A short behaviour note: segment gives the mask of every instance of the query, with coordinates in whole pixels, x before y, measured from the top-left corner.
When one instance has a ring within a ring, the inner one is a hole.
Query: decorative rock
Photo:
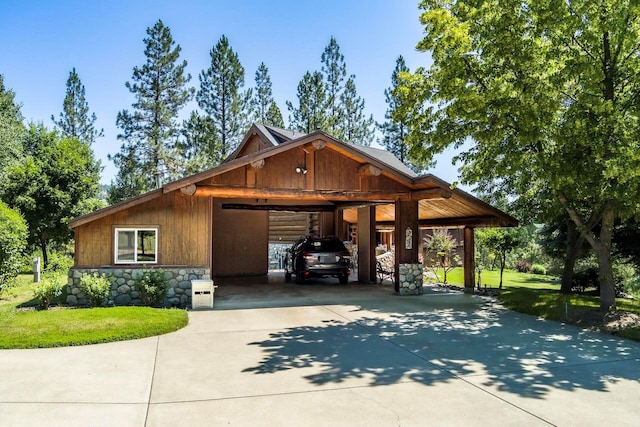
[[[68,291],[67,304],[72,305],[86,305],[88,301],[79,286],[82,275],[95,273],[104,274],[111,282],[110,294],[107,303],[109,305],[141,305],[140,294],[135,285],[135,278],[141,274],[142,269],[111,269],[107,268],[97,269],[70,268],[68,276]],[[191,302],[191,279],[210,279],[210,271],[205,269],[182,269],[178,270],[165,270],[165,276],[169,281],[169,290],[162,306],[173,306],[188,307]]]
[[[120,294],[114,298],[114,303],[117,305],[130,305],[132,301],[131,295],[127,294]]]

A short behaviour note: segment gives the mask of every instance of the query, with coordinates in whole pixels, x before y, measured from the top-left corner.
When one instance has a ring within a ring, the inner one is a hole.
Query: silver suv
[[[303,284],[307,278],[314,277],[324,277],[328,276],[337,277],[342,285],[348,283],[351,265],[350,254],[341,240],[334,236],[321,238],[311,236],[307,236],[299,239],[287,252],[285,260],[285,279],[289,281],[294,273],[296,277],[296,283]]]

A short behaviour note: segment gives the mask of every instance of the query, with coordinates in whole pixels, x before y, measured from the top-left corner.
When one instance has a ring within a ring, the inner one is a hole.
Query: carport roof
[[[418,200],[420,225],[429,227],[488,226],[517,226],[518,220],[471,195],[430,174],[418,176],[398,159],[390,153],[384,150],[345,143],[319,131],[309,134],[298,133],[264,125],[253,125],[236,151],[221,165],[194,175],[167,184],[162,188],[75,219],[70,222],[70,227],[74,228],[81,225],[146,202],[166,193],[190,187],[195,190],[196,185],[217,176],[236,169],[243,168],[287,151],[317,143],[343,155],[365,166],[369,165],[382,175],[399,183],[407,189],[407,193],[399,193],[398,196],[408,196]],[[315,198],[321,205],[342,209],[344,220],[351,223],[357,223],[357,206],[376,205],[376,221],[380,224],[392,225],[395,218],[394,200],[386,195],[384,199],[374,193],[360,192],[349,192],[314,190],[309,190],[307,194],[309,198]],[[268,147],[241,157],[237,157],[251,136],[257,134],[267,143]],[[277,199],[270,188],[245,188],[245,191],[254,191],[250,197],[262,199]],[[291,197],[284,205],[292,205],[291,210],[295,210],[295,197]],[[351,196],[355,196],[352,202],[348,202]]]

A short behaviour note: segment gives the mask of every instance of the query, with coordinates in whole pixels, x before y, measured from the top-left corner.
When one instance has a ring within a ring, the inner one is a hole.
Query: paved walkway
[[[175,333],[141,340],[72,348],[0,351],[0,426],[219,426],[426,426],[507,426],[640,425],[640,344],[507,311],[487,299],[434,289],[421,297],[396,297],[386,286],[338,285],[330,281],[307,285],[230,283],[217,289],[215,310],[190,312],[189,327]]]

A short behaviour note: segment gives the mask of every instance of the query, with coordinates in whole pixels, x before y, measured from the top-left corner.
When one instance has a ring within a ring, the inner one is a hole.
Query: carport
[[[375,250],[377,226],[393,227],[395,247],[395,291],[404,294],[414,293],[409,283],[403,283],[399,278],[418,265],[419,228],[464,228],[464,253],[465,287],[472,289],[474,285],[474,227],[517,226],[514,218],[430,174],[419,176],[388,152],[379,149],[343,143],[322,132],[303,135],[255,124],[234,154],[220,167],[168,185],[162,190],[166,193],[178,190],[191,197],[211,198],[213,202],[213,245],[212,270],[216,276],[247,274],[265,274],[266,257],[264,239],[268,238],[269,212],[318,212],[318,234],[323,235],[336,235],[345,240],[357,240],[358,262],[358,282],[369,283],[376,280]],[[243,266],[237,264],[236,259],[255,260],[254,271],[243,271]],[[245,246],[242,242],[251,241],[255,244]]]
[[[75,264],[70,273],[72,292],[83,273],[98,271],[108,274],[118,283],[128,283],[137,268],[160,267],[171,277],[170,304],[184,306],[190,305],[190,280],[206,277],[265,276],[268,271],[269,218],[274,212],[313,213],[317,219],[314,231],[321,235],[337,235],[343,240],[357,241],[358,282],[369,283],[376,281],[376,227],[393,228],[395,252],[395,291],[402,295],[422,293],[422,267],[418,258],[419,228],[464,228],[464,254],[465,288],[474,289],[474,227],[517,226],[514,218],[430,174],[419,176],[387,151],[342,142],[320,131],[307,135],[262,125],[253,125],[237,149],[222,165],[171,183],[159,189],[71,221],[76,243]],[[136,303],[136,297],[129,287],[117,286],[121,303]]]

